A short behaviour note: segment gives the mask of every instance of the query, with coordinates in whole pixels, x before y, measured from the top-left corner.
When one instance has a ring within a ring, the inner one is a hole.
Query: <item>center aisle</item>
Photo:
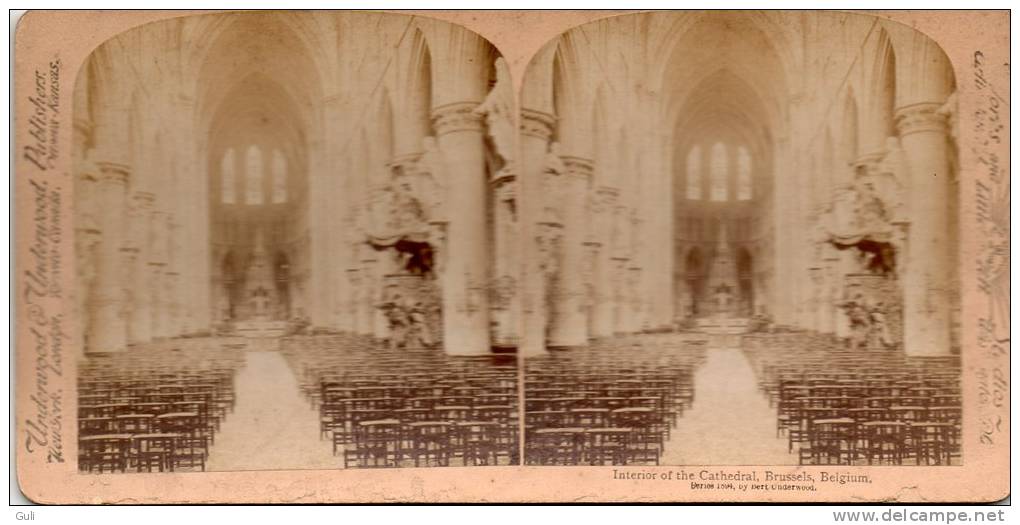
[[[246,353],[245,365],[236,376],[236,405],[233,413],[228,414],[209,452],[207,471],[226,471],[290,469],[337,469],[343,467],[342,456],[333,456],[330,440],[319,440],[318,414],[301,395],[297,380],[282,355],[276,351],[253,351]]]
[[[784,465],[797,463],[797,455],[787,453],[786,438],[775,438],[775,409],[768,406],[767,400],[756,388],[757,381],[751,365],[738,347],[717,348],[708,348],[706,361],[694,377],[695,399],[692,408],[684,413],[666,444],[661,461],[662,465]]]

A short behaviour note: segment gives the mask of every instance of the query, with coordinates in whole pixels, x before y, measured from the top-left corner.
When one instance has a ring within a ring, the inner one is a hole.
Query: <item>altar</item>
[[[737,336],[749,332],[750,320],[745,317],[740,317],[741,308],[737,296],[737,271],[731,247],[728,241],[725,223],[722,222],[715,252],[708,275],[708,299],[705,311],[706,315],[696,319],[696,327],[702,333],[721,336]]]
[[[267,338],[280,337],[286,334],[287,328],[287,322],[280,320],[266,320],[250,319],[235,322],[234,327],[235,335],[248,338]]]

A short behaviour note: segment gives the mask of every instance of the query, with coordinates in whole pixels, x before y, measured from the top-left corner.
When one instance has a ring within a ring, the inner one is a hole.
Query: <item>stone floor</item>
[[[695,400],[692,408],[686,411],[666,444],[661,461],[662,465],[776,465],[797,464],[797,455],[787,453],[787,441],[783,438],[776,438],[775,426],[776,416],[775,409],[768,406],[767,400],[756,390],[756,378],[749,362],[737,346],[708,348],[706,363],[694,374]]]
[[[281,354],[276,351],[251,351],[246,354],[246,361],[236,378],[236,405],[233,413],[227,416],[209,452],[207,471],[226,471],[297,469],[334,469],[343,468],[342,456],[333,456],[331,441],[319,439],[318,414],[301,395],[297,380]]]
[[[343,469],[342,456],[333,456],[330,440],[319,440],[318,414],[301,395],[297,381],[280,352],[261,348],[246,353],[246,361],[236,378],[236,406],[234,412],[228,415],[210,450],[207,471],[226,471],[296,469]],[[666,446],[660,463],[664,465],[772,465],[796,464],[796,456],[787,452],[786,440],[775,436],[775,411],[756,389],[756,379],[749,363],[738,347],[715,347],[708,350],[707,360],[694,377],[696,398],[693,407],[684,413]]]

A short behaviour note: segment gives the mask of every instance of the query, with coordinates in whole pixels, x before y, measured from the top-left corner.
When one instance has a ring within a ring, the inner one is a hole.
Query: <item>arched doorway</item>
[[[234,325],[253,322],[283,324],[302,312],[303,296],[310,273],[311,240],[307,174],[322,156],[310,141],[319,129],[309,102],[319,97],[319,68],[294,29],[278,17],[249,16],[232,18],[208,43],[208,51],[201,56],[197,104],[200,125],[209,138],[200,147],[207,165],[210,227],[209,241],[215,248],[214,253],[229,253],[230,263],[220,266],[224,298],[217,301],[221,321]],[[286,45],[267,46],[250,40],[253,28]]]

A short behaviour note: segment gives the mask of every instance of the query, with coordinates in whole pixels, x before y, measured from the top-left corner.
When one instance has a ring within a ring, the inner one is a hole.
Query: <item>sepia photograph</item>
[[[73,156],[77,295],[82,344],[78,356],[78,466],[82,473],[501,465],[518,463],[516,335],[510,244],[514,229],[513,92],[498,52],[483,38],[454,24],[395,14],[262,12],[181,16],[131,29],[100,45],[90,55],[75,82]]]
[[[529,65],[522,90],[522,174],[541,190],[525,201],[532,222],[525,317],[525,460],[528,465],[959,465],[962,461],[959,321],[957,108],[953,67],[937,43],[912,28],[872,16],[844,13],[769,11],[765,12],[659,12],[616,16],[572,28],[544,47]]]
[[[493,5],[471,10],[207,10],[185,8],[12,11],[12,55],[12,498],[43,505],[203,505],[203,521],[222,519],[207,505],[457,503],[791,503],[888,505],[1008,501],[1010,476],[1010,14],[1008,10],[829,10],[813,9],[555,10]],[[1002,521],[993,518],[903,519],[804,509],[803,521]],[[737,507],[747,520],[770,522],[753,507]],[[186,519],[168,511],[156,523]]]

